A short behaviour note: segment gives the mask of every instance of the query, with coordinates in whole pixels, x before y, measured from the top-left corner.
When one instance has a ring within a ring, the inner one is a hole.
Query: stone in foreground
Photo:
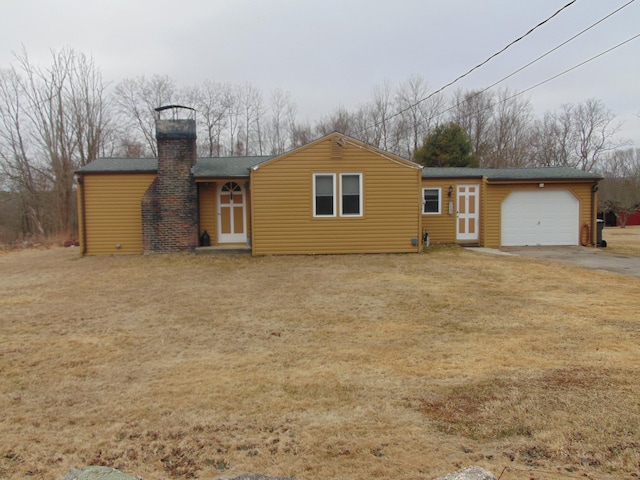
[[[443,477],[439,478],[435,480],[496,480],[496,477],[490,472],[480,467],[476,466],[472,466],[458,472],[451,473]]]
[[[128,475],[116,469],[104,466],[91,466],[84,469],[71,468],[63,480],[142,480],[142,477]]]

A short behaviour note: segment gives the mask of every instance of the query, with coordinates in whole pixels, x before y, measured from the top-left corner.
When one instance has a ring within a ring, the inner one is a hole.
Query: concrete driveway
[[[571,247],[504,247],[500,251],[504,253],[516,255],[547,259],[576,265],[587,268],[603,270],[609,271],[631,276],[640,277],[640,257],[628,256],[609,253],[605,248]]]

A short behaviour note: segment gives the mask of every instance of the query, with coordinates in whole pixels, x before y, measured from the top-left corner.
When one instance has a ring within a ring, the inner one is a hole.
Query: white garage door
[[[502,202],[501,219],[501,246],[542,246],[565,245],[578,245],[579,239],[579,200],[567,190],[541,190],[514,191]]]

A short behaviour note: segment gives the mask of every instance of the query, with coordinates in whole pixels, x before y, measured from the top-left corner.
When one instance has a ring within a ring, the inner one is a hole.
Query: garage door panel
[[[540,246],[567,245],[577,245],[579,240],[578,232],[579,216],[579,200],[567,190],[528,190],[512,192],[502,203],[501,220],[502,225],[501,242],[502,246],[523,246],[527,245]]]

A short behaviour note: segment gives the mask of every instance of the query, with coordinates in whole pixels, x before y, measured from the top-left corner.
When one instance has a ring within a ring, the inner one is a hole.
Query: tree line
[[[340,106],[312,123],[298,118],[297,107],[289,92],[278,89],[265,93],[250,82],[241,85],[206,80],[199,84],[180,88],[171,77],[158,75],[129,78],[113,84],[104,79],[93,59],[70,48],[51,52],[51,62],[45,66],[32,63],[25,50],[16,55],[14,64],[0,70],[0,241],[32,235],[73,235],[77,228],[73,176],[76,169],[99,157],[153,157],[157,155],[154,131],[155,107],[180,103],[197,111],[198,151],[200,156],[233,156],[276,155],[300,146],[336,130],[384,150],[411,159],[429,135],[445,125],[455,125],[467,139],[475,166],[487,167],[572,166],[587,171],[606,170],[611,162],[623,163],[619,151],[625,144],[616,138],[620,128],[614,114],[598,99],[589,99],[577,104],[566,104],[537,118],[530,100],[509,89],[455,91],[452,95],[432,94],[428,82],[421,76],[412,76],[396,85],[386,82],[373,88],[370,100],[352,110]]]

